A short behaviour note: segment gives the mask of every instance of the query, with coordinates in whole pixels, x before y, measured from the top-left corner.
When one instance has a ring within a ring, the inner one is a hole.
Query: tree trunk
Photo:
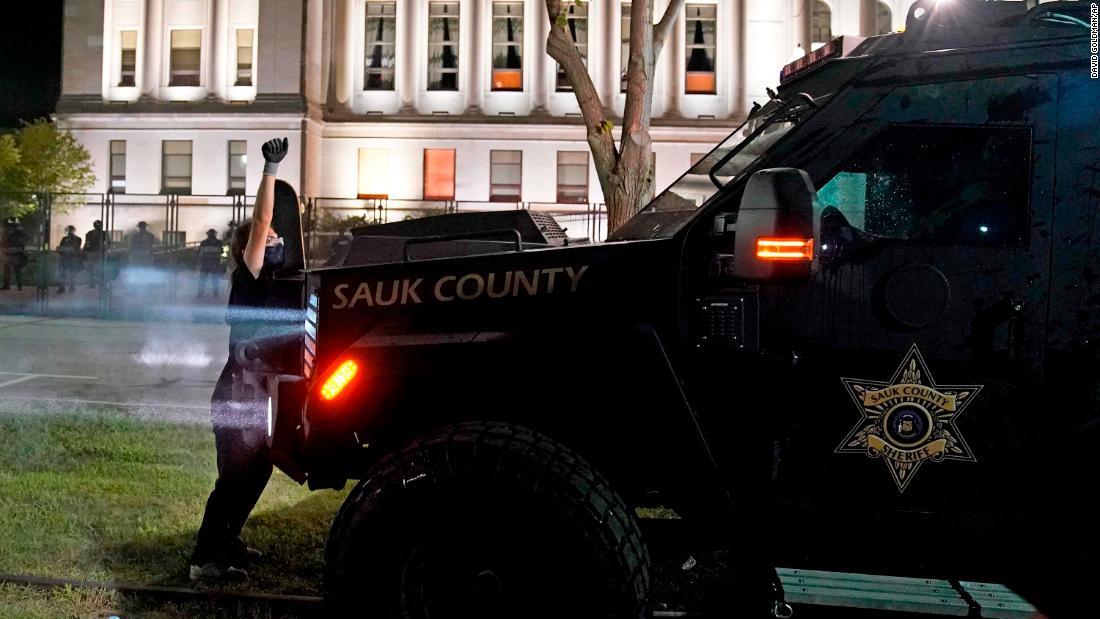
[[[660,21],[653,25],[654,0],[635,0],[631,5],[630,50],[627,74],[626,98],[621,130],[620,147],[616,148],[612,133],[613,127],[575,43],[566,28],[563,0],[545,0],[551,29],[547,38],[547,54],[560,64],[575,93],[581,113],[587,127],[587,139],[608,212],[608,232],[612,232],[623,225],[653,198],[654,182],[651,161],[652,146],[649,133],[653,91],[653,78],[656,61],[684,5],[685,0],[670,0]]]
[[[613,232],[628,221],[652,199],[654,191],[653,173],[649,160],[650,148],[631,148],[623,151],[613,173],[603,187],[608,214],[608,233]]]

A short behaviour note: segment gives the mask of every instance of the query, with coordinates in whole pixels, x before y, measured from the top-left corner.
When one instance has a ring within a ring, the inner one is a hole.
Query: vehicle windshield
[[[614,235],[617,239],[664,238],[671,236],[687,222],[695,211],[754,164],[778,141],[805,118],[810,105],[785,106],[776,99],[768,104],[774,107],[748,119],[715,148],[695,164],[682,176],[652,201]],[[726,160],[730,152],[735,150],[736,154]],[[711,178],[712,169],[717,185]]]
[[[763,155],[783,136],[797,124],[797,118],[773,121],[760,133],[750,139],[761,123],[761,119],[750,119],[697,163],[642,210],[646,212],[695,210],[717,193],[721,188],[711,181],[710,172],[734,148],[741,145],[739,152],[714,171],[715,178],[725,186]]]

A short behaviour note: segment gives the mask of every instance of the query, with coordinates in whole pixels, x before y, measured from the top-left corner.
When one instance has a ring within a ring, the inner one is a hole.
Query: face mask
[[[275,245],[265,247],[264,260],[264,267],[281,267],[284,261],[284,247],[281,238]]]

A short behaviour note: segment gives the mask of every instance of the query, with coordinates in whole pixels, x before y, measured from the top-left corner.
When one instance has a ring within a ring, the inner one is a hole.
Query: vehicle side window
[[[1017,248],[1027,246],[1031,139],[1028,127],[953,127],[921,125],[889,127],[862,146],[817,193],[823,209],[821,249],[824,257],[836,257],[851,243],[881,240],[906,241],[919,244]]]

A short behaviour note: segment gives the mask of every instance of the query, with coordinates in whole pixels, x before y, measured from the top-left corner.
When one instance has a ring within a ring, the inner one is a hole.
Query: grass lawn
[[[113,411],[83,416],[21,416],[6,414],[0,403],[0,572],[50,577],[171,586],[188,586],[187,564],[206,499],[216,476],[213,435],[208,426],[171,424],[132,419]],[[310,492],[276,471],[243,534],[248,543],[266,552],[265,560],[251,568],[248,591],[318,595],[323,563],[323,549],[332,518],[347,492]],[[271,609],[244,607],[219,609],[204,603],[180,605],[128,597],[112,591],[54,589],[47,591],[0,584],[0,618],[109,617],[278,617]]]

